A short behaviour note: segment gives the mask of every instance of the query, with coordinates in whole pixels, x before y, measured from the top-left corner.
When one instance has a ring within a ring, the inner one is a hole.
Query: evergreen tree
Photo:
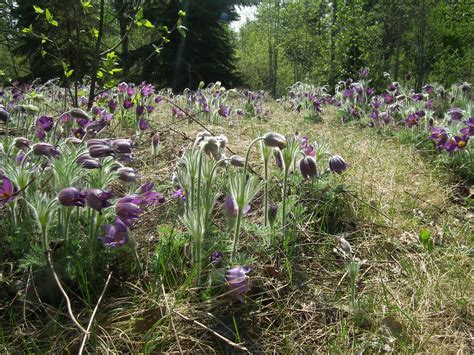
[[[182,24],[189,30],[184,38],[175,32],[170,38],[171,42],[164,47],[159,56],[150,55],[160,41],[160,37],[130,52],[130,59],[133,64],[129,75],[137,79],[157,82],[163,86],[171,86],[175,91],[188,87],[196,87],[200,81],[209,82],[221,81],[224,85],[231,86],[236,85],[238,81],[235,72],[235,58],[233,42],[233,34],[229,27],[228,23],[238,18],[235,8],[236,5],[247,3],[249,1],[223,0],[180,1],[176,0],[162,1],[146,1],[144,9],[144,13],[147,18],[158,24],[172,27],[175,14],[180,10],[187,12]]]

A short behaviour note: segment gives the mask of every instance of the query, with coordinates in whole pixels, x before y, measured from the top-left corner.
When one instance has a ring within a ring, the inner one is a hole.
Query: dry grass
[[[272,259],[259,253],[254,266],[251,293],[245,305],[234,303],[229,295],[220,296],[210,301],[198,301],[194,290],[183,287],[168,289],[165,301],[160,285],[132,283],[122,284],[121,296],[110,300],[97,317],[98,328],[94,343],[100,351],[144,353],[164,352],[177,353],[235,353],[243,350],[217,337],[216,333],[246,348],[250,353],[358,353],[362,352],[427,353],[469,353],[472,349],[473,310],[472,249],[472,219],[465,208],[454,203],[454,189],[448,173],[423,160],[411,146],[401,145],[396,138],[386,138],[367,128],[336,122],[330,109],[326,112],[322,124],[303,121],[302,117],[285,111],[275,103],[269,102],[270,112],[264,121],[246,120],[225,122],[222,126],[209,126],[211,131],[228,135],[230,149],[241,155],[258,132],[274,131],[290,135],[297,131],[313,140],[323,140],[329,143],[333,152],[341,155],[352,165],[343,178],[352,193],[346,197],[352,226],[344,235],[351,244],[361,265],[356,294],[359,306],[354,309],[349,304],[349,278],[344,258],[333,250],[336,245],[334,236],[319,234],[303,225],[298,260],[291,270],[291,278],[283,265],[275,269],[265,265]],[[149,140],[143,142],[143,152],[138,154],[137,164],[144,178],[150,178],[160,183],[169,180],[176,155],[202,127],[184,122],[162,133],[162,152],[158,163],[152,160],[147,151]],[[161,237],[154,226],[167,218],[163,214],[166,207],[148,212],[145,225],[136,230],[144,256],[149,257],[157,240]],[[428,229],[437,244],[432,251],[424,250],[417,237],[422,228]],[[259,239],[247,230],[244,248],[252,249]],[[167,111],[156,112],[155,119],[157,125],[168,124],[169,116]],[[261,218],[257,213],[252,219],[258,224]],[[255,162],[260,160],[255,148]]]

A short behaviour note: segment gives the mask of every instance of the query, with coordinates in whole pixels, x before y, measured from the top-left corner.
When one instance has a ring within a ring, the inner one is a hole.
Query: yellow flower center
[[[460,148],[464,148],[466,146],[467,142],[464,140],[462,140],[458,142],[458,147]]]

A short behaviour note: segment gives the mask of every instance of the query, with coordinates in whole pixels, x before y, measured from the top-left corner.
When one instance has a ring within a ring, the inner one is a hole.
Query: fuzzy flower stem
[[[267,227],[268,223],[268,158],[265,158],[264,161],[264,226]]]
[[[283,233],[285,236],[286,232],[286,213],[287,193],[287,184],[289,169],[289,167],[285,166],[284,177],[283,186],[283,190],[282,209],[282,219]]]
[[[232,253],[231,258],[233,259],[235,257],[237,249],[239,235],[240,233],[241,222],[243,213],[243,207],[241,203],[237,203],[238,207],[238,211],[237,216],[235,227],[233,242]],[[246,179],[248,166],[248,162],[250,155],[250,151],[253,145],[260,141],[264,139],[264,137],[258,137],[251,142],[247,149],[244,166],[242,173],[243,179],[247,180]],[[240,188],[239,195],[240,201],[243,201],[245,192],[245,183],[241,183]]]
[[[251,142],[247,149],[247,150],[245,158],[244,169],[243,171],[244,177],[246,176],[248,168],[248,163],[250,155],[250,151],[253,145],[260,141],[264,139],[264,137],[258,137]]]

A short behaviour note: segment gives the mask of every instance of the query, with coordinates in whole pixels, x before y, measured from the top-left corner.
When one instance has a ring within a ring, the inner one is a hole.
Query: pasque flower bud
[[[316,177],[318,174],[317,169],[316,162],[313,157],[309,156],[305,156],[300,162],[300,170],[303,177],[305,179]]]
[[[282,135],[278,133],[272,132],[268,132],[263,136],[264,140],[264,144],[270,147],[277,147],[281,149],[283,149],[287,146],[287,142],[286,138]]]

